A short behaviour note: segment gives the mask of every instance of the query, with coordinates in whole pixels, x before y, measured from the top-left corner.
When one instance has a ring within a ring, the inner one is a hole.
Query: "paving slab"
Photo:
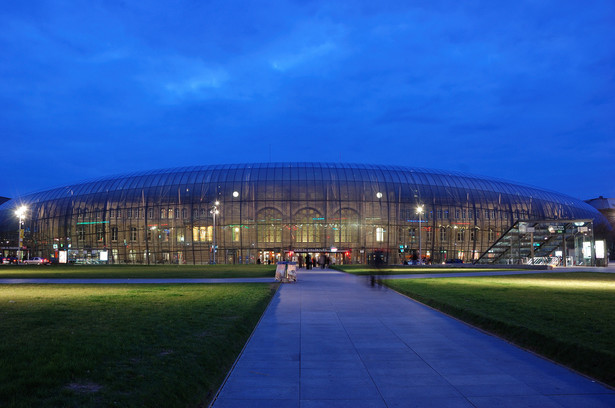
[[[615,407],[615,391],[567,369],[487,334],[383,287],[371,287],[368,279],[328,270],[300,271],[297,283],[284,284],[275,296],[218,395],[212,404],[214,408],[271,406],[308,408],[331,407],[364,407],[368,408],[399,407]]]

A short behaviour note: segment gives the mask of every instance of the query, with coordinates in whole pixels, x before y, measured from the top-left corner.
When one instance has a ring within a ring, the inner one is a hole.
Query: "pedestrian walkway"
[[[327,270],[301,271],[297,284],[284,284],[275,296],[213,404],[213,408],[246,407],[358,408],[405,407],[615,407],[615,391],[442,314],[385,288],[371,287],[366,277],[359,277]]]

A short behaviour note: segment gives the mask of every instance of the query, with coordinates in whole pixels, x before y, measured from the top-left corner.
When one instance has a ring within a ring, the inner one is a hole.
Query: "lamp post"
[[[25,212],[27,211],[27,207],[25,206],[21,206],[15,211],[15,215],[19,218],[18,235],[18,262],[22,261],[22,230],[21,228],[23,220],[25,216]]]
[[[419,216],[419,252],[418,250],[419,265],[422,265],[422,224],[422,215],[424,211],[424,206],[422,205],[418,205],[416,209],[416,212]]]
[[[220,204],[220,202],[216,200],[212,206],[210,212],[213,216],[213,247],[212,251],[213,253],[213,264],[217,263],[216,262],[216,250],[217,252],[216,243],[216,215],[220,214],[219,213],[219,209],[218,207]]]

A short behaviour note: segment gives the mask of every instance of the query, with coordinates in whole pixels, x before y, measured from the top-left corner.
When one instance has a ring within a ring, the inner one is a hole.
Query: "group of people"
[[[331,261],[330,257],[324,254],[320,254],[317,258],[316,256],[312,257],[308,252],[305,257],[300,253],[297,259],[298,263],[298,268],[302,269],[305,264],[306,269],[310,269],[315,268],[318,266],[322,269],[324,269],[328,267]]]

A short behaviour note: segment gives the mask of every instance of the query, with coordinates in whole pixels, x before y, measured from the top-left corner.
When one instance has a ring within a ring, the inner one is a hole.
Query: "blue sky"
[[[2,2],[0,16],[0,132],[2,143],[0,195],[9,197],[96,177],[140,170],[217,163],[284,161],[322,161],[391,164],[461,171],[506,179],[566,193],[582,199],[615,194],[615,3],[611,1],[350,1],[54,1]]]

